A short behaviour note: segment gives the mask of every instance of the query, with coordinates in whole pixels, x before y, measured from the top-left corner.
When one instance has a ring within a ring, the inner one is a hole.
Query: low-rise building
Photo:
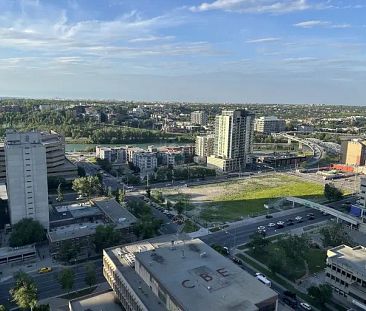
[[[264,310],[268,311],[277,310],[278,294],[240,268],[229,259],[219,254],[199,239],[175,241],[176,236],[163,236],[122,246],[110,248],[103,251],[103,272],[105,277],[125,309],[130,311],[139,310],[183,310],[187,311],[206,310],[216,311],[229,310],[244,310],[249,311]]]
[[[37,257],[37,252],[34,244],[30,245],[26,245],[26,246],[11,248],[13,247],[4,247],[0,248],[0,265],[3,264],[11,263],[31,260]]]
[[[153,171],[157,166],[157,157],[156,153],[144,152],[137,152],[139,153],[134,153],[132,158],[132,162],[135,166],[139,168],[141,173],[144,173]]]
[[[346,299],[351,303],[354,310],[366,310],[366,248],[362,246],[352,247],[341,245],[327,251],[326,268],[326,282],[331,285],[335,294],[348,298]]]
[[[48,233],[48,237],[50,248],[50,252],[53,257],[57,258],[60,250],[65,242],[71,242],[78,248],[79,252],[78,258],[88,258],[93,247],[94,237],[96,229],[99,225],[105,225],[109,224],[113,225],[115,229],[119,230],[125,241],[130,242],[134,240],[133,227],[137,220],[130,212],[119,204],[116,200],[108,198],[100,197],[86,203],[74,204],[63,206],[57,206],[53,207],[50,213],[50,230]]]
[[[104,160],[108,160],[111,164],[125,164],[127,161],[127,151],[125,147],[112,147],[96,146],[96,157]]]
[[[285,131],[286,124],[285,120],[281,119],[278,118],[274,116],[270,116],[266,117],[267,116],[263,116],[255,120],[254,129],[257,132],[265,134],[277,133],[280,132]]]

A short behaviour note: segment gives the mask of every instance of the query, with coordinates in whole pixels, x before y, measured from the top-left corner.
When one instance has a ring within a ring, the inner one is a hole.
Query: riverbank
[[[80,152],[92,150],[95,151],[95,147],[98,146],[115,147],[119,147],[129,145],[131,145],[135,147],[139,147],[145,149],[152,145],[156,147],[167,146],[180,146],[191,145],[194,143],[185,142],[183,143],[167,141],[157,141],[159,142],[139,143],[117,144],[101,144],[79,143],[70,143],[66,142],[65,147],[65,151],[68,152]]]

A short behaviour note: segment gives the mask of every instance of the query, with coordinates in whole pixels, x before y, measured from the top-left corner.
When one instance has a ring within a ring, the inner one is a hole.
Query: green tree
[[[267,251],[266,250],[266,248],[269,244],[270,243],[268,239],[264,238],[262,234],[258,232],[256,232],[250,236],[250,241],[247,245],[251,248],[253,252],[258,254],[258,253]]]
[[[326,284],[321,284],[318,286],[312,286],[308,288],[308,293],[310,297],[311,297],[322,305],[324,305],[330,301],[332,296],[332,289],[330,285]]]
[[[37,288],[34,282],[26,273],[22,272],[18,272],[15,276],[15,287],[11,288],[9,292],[12,298],[12,301],[17,304],[19,308],[24,309],[29,309],[33,310],[37,303]]]
[[[69,293],[73,287],[74,285],[75,275],[73,270],[69,268],[65,268],[60,272],[58,276],[58,280],[62,288],[68,292]]]
[[[115,198],[118,203],[123,204],[121,203],[125,202],[126,193],[124,189],[117,189],[119,190],[115,192]]]
[[[134,228],[134,232],[137,236],[143,238],[141,239],[146,239],[154,237],[158,232],[163,222],[161,219],[156,219],[151,216],[153,215],[146,214],[141,217],[135,225]]]
[[[85,267],[86,272],[85,279],[85,283],[90,287],[96,283],[96,268],[94,264],[92,263],[87,263]]]
[[[46,239],[45,231],[42,225],[38,221],[28,218],[26,218],[21,220],[13,226],[12,232],[10,236],[9,243],[11,247],[17,247],[42,241]]]
[[[151,187],[146,187],[146,194],[149,199],[151,196]]]
[[[0,311],[7,311],[4,305],[0,305]]]
[[[100,252],[105,248],[111,247],[111,246],[115,245],[120,242],[121,237],[119,231],[116,230],[113,225],[98,225],[96,229],[95,238],[94,236],[94,241],[96,252]]]
[[[75,191],[82,195],[86,195],[89,197],[88,198],[92,196],[100,193],[102,189],[101,183],[98,177],[99,176],[89,176],[85,177],[81,177],[77,178],[73,181],[72,188]]]
[[[341,224],[335,223],[322,228],[321,227],[320,233],[322,236],[322,240],[324,248],[325,247],[329,247],[329,246],[333,247],[344,244],[353,246],[354,242],[351,239],[347,232],[344,229]]]
[[[325,184],[324,191],[324,196],[330,201],[338,201],[342,199],[343,195],[342,191],[334,186],[333,184]]]
[[[181,213],[182,214],[185,209],[185,204],[183,200],[179,200],[174,206],[174,208],[180,216]]]
[[[58,202],[62,202],[64,199],[64,198],[61,186],[62,184],[60,183],[57,188],[57,200]]]
[[[78,248],[74,245],[74,243],[69,240],[67,240],[63,242],[58,253],[58,259],[64,262],[71,262],[76,259],[77,256],[79,251],[78,252]]]

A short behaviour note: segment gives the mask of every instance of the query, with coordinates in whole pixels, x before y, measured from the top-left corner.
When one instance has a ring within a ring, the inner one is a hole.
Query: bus
[[[257,280],[258,280],[262,283],[269,287],[271,287],[271,281],[268,280],[264,275],[260,273],[256,273],[256,276]]]

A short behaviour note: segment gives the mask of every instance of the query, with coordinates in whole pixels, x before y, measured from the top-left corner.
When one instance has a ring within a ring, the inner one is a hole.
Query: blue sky
[[[149,100],[199,101],[208,102],[313,103],[366,105],[366,0],[54,0],[0,0],[0,96],[9,96]]]

